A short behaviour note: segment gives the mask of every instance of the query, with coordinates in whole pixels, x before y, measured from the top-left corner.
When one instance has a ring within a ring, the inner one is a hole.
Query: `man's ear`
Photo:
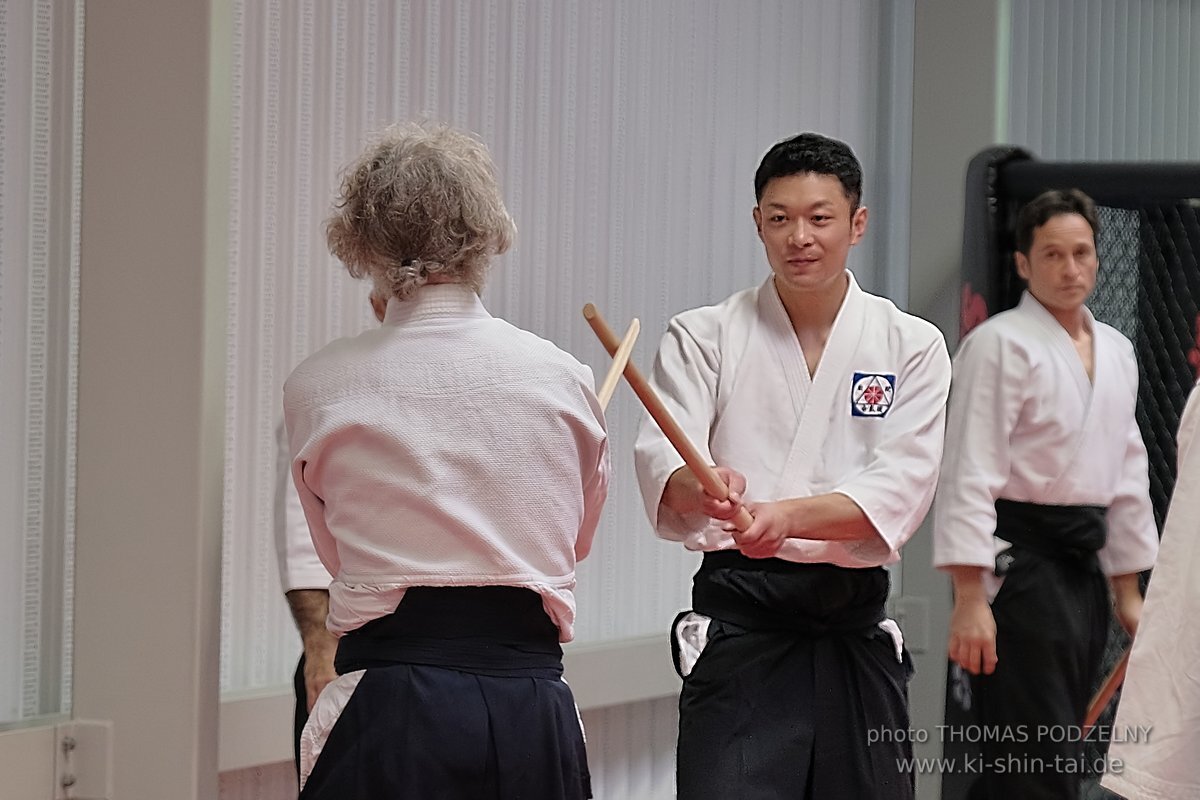
[[[1031,273],[1029,262],[1026,256],[1019,251],[1014,254],[1014,258],[1018,275],[1028,283]]]
[[[865,235],[867,228],[869,214],[866,206],[859,206],[852,215],[851,220],[851,228],[852,234],[851,241],[851,245],[857,244]]]
[[[752,215],[754,220],[757,233],[761,241],[762,237],[762,216],[759,207],[756,205],[752,210]]]

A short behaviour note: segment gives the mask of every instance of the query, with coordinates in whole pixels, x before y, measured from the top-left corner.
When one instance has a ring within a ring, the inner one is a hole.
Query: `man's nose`
[[[791,231],[789,238],[791,242],[794,246],[804,246],[812,241],[811,228],[805,224],[804,220],[797,220]]]

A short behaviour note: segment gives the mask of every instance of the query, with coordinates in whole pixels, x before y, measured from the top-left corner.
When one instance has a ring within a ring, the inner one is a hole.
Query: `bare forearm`
[[[951,616],[948,643],[948,654],[951,659],[972,674],[991,674],[999,660],[996,646],[996,626],[983,578],[984,568],[973,565],[952,565],[944,569],[951,575],[954,587],[954,606]]]
[[[668,479],[663,492],[661,500],[662,505],[680,514],[687,514],[699,511],[700,503],[697,498],[698,482],[686,466],[675,470]]]
[[[337,638],[327,630],[325,622],[328,613],[329,599],[328,590],[290,590],[286,596],[293,618],[301,634],[305,656],[304,675],[307,709],[311,712],[324,687],[337,677],[334,661],[337,648]]]
[[[1135,634],[1139,626],[1143,607],[1143,599],[1141,594],[1138,573],[1130,573],[1109,577],[1113,595],[1113,606],[1117,619],[1125,630],[1131,635]]]
[[[829,541],[858,541],[874,539],[880,534],[860,506],[847,496],[839,493],[830,493],[816,496],[788,500],[791,525],[790,538]]]
[[[1114,599],[1118,603],[1130,600],[1140,600],[1141,596],[1138,573],[1130,573],[1128,574],[1111,576],[1109,580]]]
[[[972,565],[953,565],[945,568],[951,577],[954,590],[955,604],[965,604],[975,602],[988,602],[983,579],[984,568]]]
[[[306,648],[314,641],[320,641],[330,636],[325,625],[329,607],[329,595],[328,590],[304,589],[288,591],[286,597],[291,613]]]

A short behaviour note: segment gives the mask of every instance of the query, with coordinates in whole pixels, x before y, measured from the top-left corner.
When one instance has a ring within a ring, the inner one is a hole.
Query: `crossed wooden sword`
[[[630,360],[632,350],[640,331],[640,321],[634,317],[623,338],[619,338],[591,302],[583,307],[583,315],[601,343],[614,360],[597,394],[602,409],[607,407],[622,374],[647,411],[709,495],[721,500],[729,498],[729,488],[682,430],[638,369]],[[1123,682],[1129,659],[1129,649],[1124,654],[1089,704],[1083,726],[1086,731],[1092,728]],[[747,530],[754,518],[742,507],[732,521],[739,530]]]
[[[623,339],[619,339],[593,304],[589,303],[583,307],[583,315],[602,344],[614,360],[598,394],[602,407],[606,405],[622,374],[639,399],[707,493],[720,501],[729,497],[729,488],[689,439],[676,422],[642,374],[630,360],[631,351],[640,329],[640,323],[636,318],[632,321]],[[752,515],[743,506],[731,521],[740,532],[748,529],[753,521]]]

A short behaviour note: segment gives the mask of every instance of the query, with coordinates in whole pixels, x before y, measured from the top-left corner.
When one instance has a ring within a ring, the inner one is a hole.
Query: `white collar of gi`
[[[1055,317],[1028,290],[1024,290],[1018,306],[1022,311],[1031,315],[1053,330],[1062,334],[1069,340],[1069,335]],[[1094,316],[1085,304],[1082,309],[1086,325],[1094,335],[1096,329]]]
[[[402,301],[394,297],[389,299],[385,315],[384,324],[401,324],[421,319],[438,318],[490,317],[479,296],[471,286],[455,283],[425,285],[419,288],[408,298]]]
[[[848,268],[843,272],[848,278],[848,286],[847,291],[839,310],[846,305],[846,300],[852,296],[856,297],[864,293],[852,272]],[[761,289],[769,289],[779,302],[779,308],[784,308],[783,304],[776,285],[773,272],[767,276],[761,285]]]

